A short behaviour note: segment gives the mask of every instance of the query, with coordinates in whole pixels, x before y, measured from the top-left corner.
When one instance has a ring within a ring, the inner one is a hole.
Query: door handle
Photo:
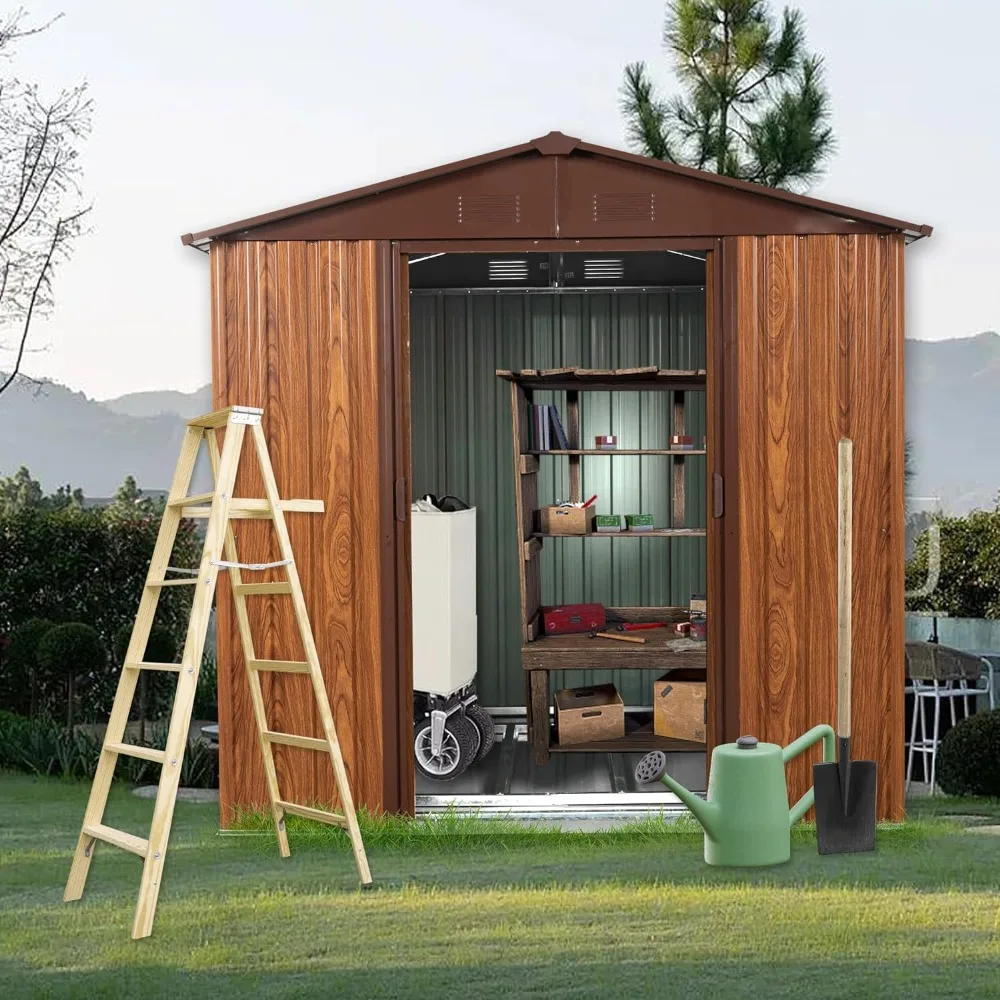
[[[723,516],[724,508],[724,483],[723,476],[717,473],[713,473],[713,517],[718,518]]]
[[[395,481],[395,519],[400,522],[405,522],[407,518],[406,503],[406,478],[400,478]]]

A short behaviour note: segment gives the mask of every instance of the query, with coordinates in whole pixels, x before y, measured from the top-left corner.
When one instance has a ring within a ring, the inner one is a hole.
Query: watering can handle
[[[783,762],[786,763],[816,743],[823,738],[823,762],[835,762],[835,734],[833,729],[830,725],[822,724],[814,727],[786,747],[782,751]],[[789,811],[789,826],[793,825],[814,805],[814,787],[810,788]]]

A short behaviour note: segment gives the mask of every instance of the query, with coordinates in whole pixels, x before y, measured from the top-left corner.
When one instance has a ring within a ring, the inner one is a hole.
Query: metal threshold
[[[475,815],[486,817],[512,816],[517,818],[562,819],[578,818],[597,819],[610,819],[659,817],[674,818],[687,812],[687,808],[673,793],[637,793],[618,792],[609,794],[589,793],[560,793],[509,795],[416,795],[416,815],[434,815],[449,812],[462,816]]]

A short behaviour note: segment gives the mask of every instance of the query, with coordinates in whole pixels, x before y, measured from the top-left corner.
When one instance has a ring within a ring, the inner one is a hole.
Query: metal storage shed
[[[283,495],[323,498],[327,512],[289,524],[356,799],[370,808],[412,812],[414,802],[409,637],[410,366],[408,254],[670,250],[704,255],[709,497],[706,510],[709,614],[709,747],[747,732],[783,745],[817,722],[835,719],[836,595],[836,440],[844,433],[855,441],[854,559],[854,755],[879,762],[879,818],[900,819],[903,813],[903,246],[931,232],[930,228],[640,157],[554,132],[518,146],[183,237],[210,254],[214,404],[264,406],[267,438]],[[228,824],[235,808],[268,801],[224,579],[219,586],[219,685],[222,819]],[[329,800],[333,786],[306,751],[277,746],[278,766],[296,801]],[[273,729],[307,733],[311,702],[290,677],[275,676],[270,696]],[[279,603],[259,597],[262,656],[288,657],[293,631]],[[809,762],[789,766],[790,795],[798,796],[810,780]],[[268,556],[247,523],[247,558]]]

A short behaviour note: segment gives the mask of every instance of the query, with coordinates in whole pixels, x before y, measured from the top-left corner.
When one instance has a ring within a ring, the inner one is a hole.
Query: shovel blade
[[[843,800],[838,763],[820,763],[814,765],[814,789],[818,850],[820,854],[858,853],[875,850],[876,824],[876,765],[874,761],[854,761],[850,762],[847,802]]]

